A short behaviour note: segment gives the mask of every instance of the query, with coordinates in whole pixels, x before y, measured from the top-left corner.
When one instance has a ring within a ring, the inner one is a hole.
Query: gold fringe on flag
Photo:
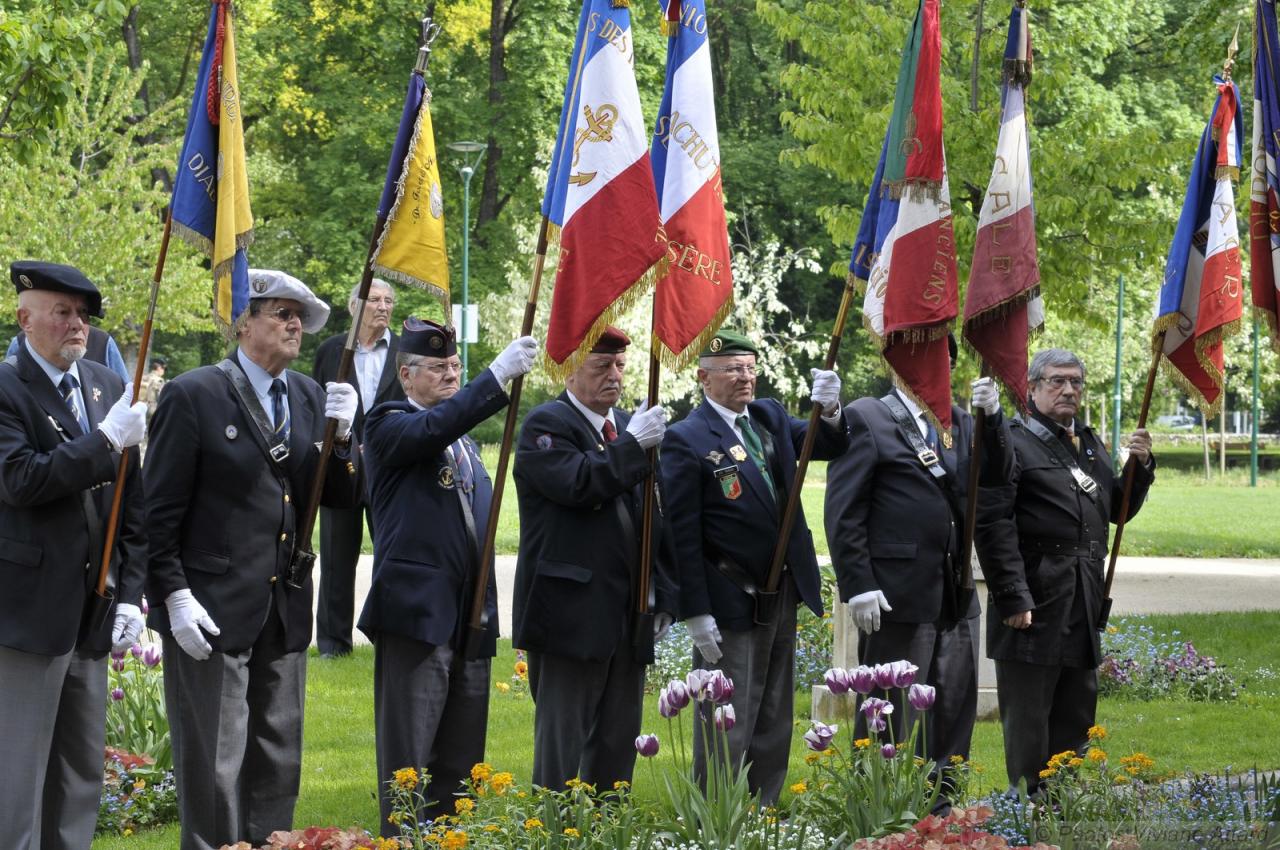
[[[680,352],[674,352],[656,336],[651,337],[651,350],[657,352],[659,359],[663,366],[672,371],[681,371],[695,361],[698,355],[709,343],[732,312],[735,305],[734,299],[732,295],[718,308],[711,321],[693,341]]]
[[[1275,312],[1263,307],[1253,305],[1251,309],[1255,319],[1265,325],[1271,348],[1275,353],[1280,354],[1280,322]]]
[[[945,337],[952,330],[944,324],[925,328],[913,328],[902,331],[895,331],[885,336],[878,334],[871,326],[869,318],[863,313],[863,327],[877,345],[881,363],[894,385],[912,400],[921,410],[934,427],[946,449],[952,448],[953,438],[949,429],[943,428],[941,422],[924,401],[905,384],[884,355],[885,349],[892,344],[903,344],[914,345],[925,342],[932,342]]]
[[[1198,364],[1211,379],[1219,392],[1216,400],[1210,403],[1201,392],[1169,359],[1162,349],[1166,331],[1177,325],[1177,319],[1180,314],[1175,313],[1160,317],[1155,323],[1152,338],[1153,349],[1161,352],[1160,365],[1161,371],[1209,418],[1219,413],[1225,398],[1225,371],[1219,371],[1217,365],[1206,356],[1205,351],[1215,344],[1224,343],[1228,337],[1236,335],[1242,327],[1242,319],[1235,319],[1194,340],[1194,353]]]

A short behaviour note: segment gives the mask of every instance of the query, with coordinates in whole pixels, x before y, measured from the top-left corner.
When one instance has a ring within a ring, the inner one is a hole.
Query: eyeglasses
[[[277,308],[262,311],[262,315],[266,315],[282,324],[286,324],[295,318],[305,324],[309,313],[304,309],[298,309],[286,307],[277,307]]]
[[[388,296],[375,296],[367,299],[367,304],[374,305],[393,307],[395,303],[394,297]]]
[[[1054,390],[1060,390],[1069,383],[1073,389],[1080,390],[1084,385],[1083,378],[1057,375],[1052,377],[1040,379],[1040,382],[1049,384]]]
[[[421,368],[436,376],[442,376],[448,373],[461,374],[463,368],[461,362],[450,362],[438,364],[428,364],[422,363],[414,364],[413,368]]]
[[[715,366],[703,367],[705,371],[712,372],[718,372],[730,375],[736,377],[743,377],[748,378],[758,376],[760,369],[755,365],[738,365],[736,366]]]

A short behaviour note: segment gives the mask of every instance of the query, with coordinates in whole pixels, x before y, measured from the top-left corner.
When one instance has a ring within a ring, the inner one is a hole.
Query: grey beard
[[[59,349],[59,356],[69,362],[75,362],[81,360],[85,355],[88,348],[84,345],[67,345]]]

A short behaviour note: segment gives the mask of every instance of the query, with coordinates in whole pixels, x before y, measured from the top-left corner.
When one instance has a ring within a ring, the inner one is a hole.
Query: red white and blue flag
[[[1243,308],[1240,248],[1235,210],[1233,182],[1238,178],[1242,152],[1239,93],[1230,78],[1214,77],[1219,93],[1209,122],[1202,135],[1169,255],[1157,306],[1153,340],[1167,361],[1172,377],[1208,415],[1217,412],[1221,400],[1224,372],[1223,337],[1238,330]]]
[[[1251,291],[1255,315],[1266,324],[1273,348],[1280,352],[1280,166],[1280,40],[1278,33],[1275,0],[1255,0],[1253,155],[1251,185],[1250,231]]]
[[[1026,410],[1028,338],[1043,327],[1044,309],[1040,291],[1028,128],[1025,110],[1025,88],[1031,80],[1032,58],[1029,27],[1023,0],[1018,0],[1011,12],[1002,83],[1002,116],[994,166],[980,215],[964,310],[964,338],[1022,409]]]
[[[667,248],[659,236],[659,213],[648,148],[648,138],[633,70],[633,42],[629,9],[617,0],[584,0],[567,82],[563,109],[541,212],[548,221],[549,241],[559,240],[560,251],[546,345],[549,372],[558,377],[575,370],[606,326],[642,296]]]
[[[892,115],[850,261],[850,273],[864,283],[864,325],[878,343],[896,385],[914,399],[929,417],[948,446],[951,438],[950,368],[947,335],[959,310],[954,234],[944,152],[940,64],[939,0],[921,0],[901,61]]]
[[[686,365],[717,330],[734,305],[730,249],[725,218],[705,0],[665,0],[663,27],[669,38],[665,89],[650,150],[669,267],[655,288],[653,330],[655,348],[662,360],[675,369]]]

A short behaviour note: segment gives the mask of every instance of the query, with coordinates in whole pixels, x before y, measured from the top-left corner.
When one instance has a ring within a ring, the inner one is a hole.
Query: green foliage
[[[136,647],[136,652],[131,651],[110,659],[108,673],[110,693],[106,708],[106,745],[125,752],[147,757],[157,770],[172,769],[173,757],[163,691],[163,673],[160,663],[160,643],[153,643],[146,648]]]
[[[138,830],[176,822],[178,817],[176,789],[172,772],[132,753],[108,748],[105,761],[103,788],[95,831],[99,835],[119,835],[127,838]]]

